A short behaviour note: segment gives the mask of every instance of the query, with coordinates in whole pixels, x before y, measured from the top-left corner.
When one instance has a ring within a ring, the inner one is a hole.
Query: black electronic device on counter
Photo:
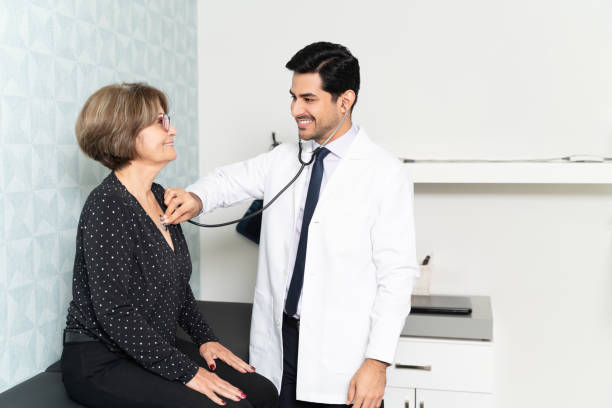
[[[437,295],[412,295],[411,300],[411,314],[435,314],[458,315],[470,315],[472,312],[472,305],[469,297],[459,296]]]

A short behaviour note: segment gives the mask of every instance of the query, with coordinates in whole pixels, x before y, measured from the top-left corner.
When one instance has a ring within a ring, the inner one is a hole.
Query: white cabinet
[[[415,408],[489,408],[492,404],[493,378],[493,356],[492,343],[488,341],[455,340],[402,337],[399,342],[394,364],[388,370],[387,389],[385,395],[385,408],[407,408],[406,403]]]
[[[402,408],[415,408],[416,394],[416,390],[413,388],[387,388],[385,393],[384,400],[385,408],[391,408],[395,407]]]
[[[491,395],[483,393],[462,392],[431,390],[416,390],[416,408],[491,408]]]

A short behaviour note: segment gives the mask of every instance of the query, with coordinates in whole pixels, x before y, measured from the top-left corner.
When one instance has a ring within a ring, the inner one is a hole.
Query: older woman
[[[76,122],[76,137],[83,152],[112,170],[100,185],[91,192],[82,211],[78,228],[73,284],[73,299],[69,306],[62,358],[63,380],[68,393],[74,400],[91,407],[210,407],[220,405],[247,407],[274,407],[278,405],[277,391],[272,383],[255,372],[253,368],[222,346],[196,308],[189,280],[192,270],[189,252],[180,225],[165,225],[159,220],[165,209],[163,201],[164,188],[152,182],[165,165],[178,157],[173,145],[177,131],[170,123],[167,100],[162,92],[144,84],[109,85],[95,92],[86,102]],[[174,335],[179,325],[190,335],[195,344],[178,341]]]

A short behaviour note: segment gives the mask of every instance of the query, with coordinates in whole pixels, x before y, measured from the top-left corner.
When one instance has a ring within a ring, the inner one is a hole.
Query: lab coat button
[[[276,319],[276,323],[275,321],[277,327],[281,326],[280,325],[280,320],[278,319]]]

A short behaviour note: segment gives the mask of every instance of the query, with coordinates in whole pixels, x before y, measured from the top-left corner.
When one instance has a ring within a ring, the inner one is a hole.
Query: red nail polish
[[[210,367],[211,370],[215,370],[215,364],[211,364]]]
[[[242,391],[241,396],[243,399],[246,398],[246,394],[243,392]]]
[[[250,365],[251,369],[255,371],[256,370],[255,367],[251,366]]]
[[[222,405],[226,405],[226,402],[222,400],[222,402],[221,400]]]

